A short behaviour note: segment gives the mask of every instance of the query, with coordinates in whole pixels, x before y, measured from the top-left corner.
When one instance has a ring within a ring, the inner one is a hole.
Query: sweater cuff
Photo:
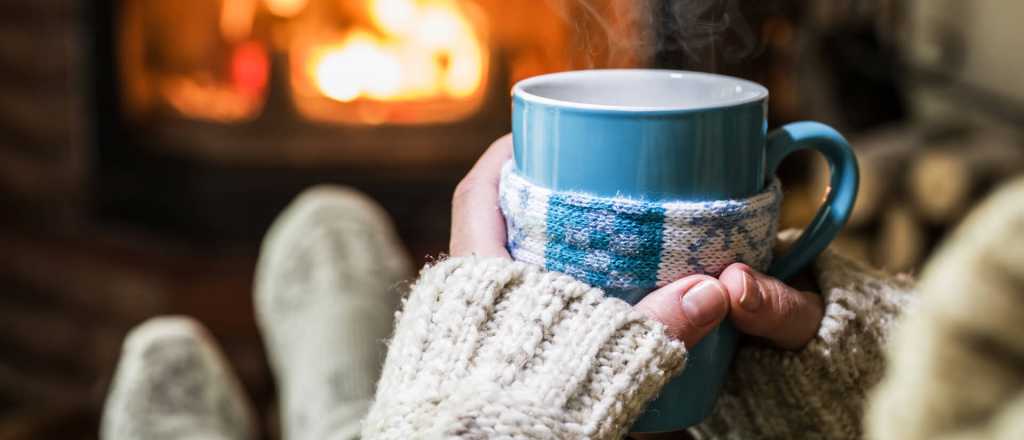
[[[615,438],[620,437],[664,384],[683,369],[686,353],[682,343],[669,337],[662,325],[643,316],[626,303],[561,273],[549,272],[529,264],[497,258],[453,257],[423,269],[399,315],[374,403],[365,423],[365,438],[412,438],[425,431],[444,437],[479,438],[490,436],[570,438]]]

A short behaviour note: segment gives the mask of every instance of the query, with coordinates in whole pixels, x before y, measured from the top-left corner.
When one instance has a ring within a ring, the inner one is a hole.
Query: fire
[[[340,102],[350,102],[360,99],[383,101],[412,101],[442,98],[465,98],[473,95],[483,85],[487,59],[482,38],[462,9],[452,0],[371,0],[368,10],[372,25],[352,27],[338,42],[320,45],[311,51],[305,65],[305,72],[321,95]]]
[[[311,67],[317,88],[326,96],[342,102],[350,102],[364,95],[377,99],[385,100],[396,97],[401,90],[401,71],[403,67],[399,55],[393,48],[381,45],[372,35],[360,32],[352,34],[346,41],[336,46],[323,47],[311,60]]]
[[[265,4],[268,10],[273,14],[280,17],[288,18],[296,16],[305,9],[308,0],[265,0]]]
[[[257,5],[255,0],[224,0],[221,7],[220,16],[220,26],[221,32],[227,41],[232,43],[242,41],[250,37],[252,30],[255,17],[255,12]]]

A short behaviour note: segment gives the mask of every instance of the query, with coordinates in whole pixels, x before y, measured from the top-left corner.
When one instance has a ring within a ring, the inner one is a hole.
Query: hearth
[[[508,91],[512,83],[530,75],[599,63],[606,66],[635,66],[649,61],[638,55],[613,48],[611,35],[632,40],[654,34],[634,27],[659,1],[619,2],[615,0],[583,2],[408,0],[127,0],[101,2],[97,15],[97,87],[99,188],[98,199],[103,214],[204,240],[253,242],[284,203],[303,187],[325,181],[355,186],[382,200],[408,235],[438,235],[444,241],[449,191],[489,142],[509,130]]]

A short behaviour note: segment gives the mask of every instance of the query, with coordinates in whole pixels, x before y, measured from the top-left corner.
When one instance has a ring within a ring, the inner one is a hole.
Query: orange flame
[[[473,95],[483,85],[487,59],[482,39],[460,7],[451,0],[372,0],[368,8],[373,27],[357,26],[344,35],[340,42],[322,45],[313,50],[305,65],[305,73],[321,94],[336,101],[350,102],[361,98],[380,101],[417,100],[440,98],[463,98]]]
[[[234,43],[247,39],[251,34],[255,17],[256,4],[256,0],[224,0],[221,7],[219,23],[222,34],[227,41]]]
[[[287,18],[294,17],[303,11],[307,5],[308,0],[265,0],[265,5],[271,13],[277,16]]]

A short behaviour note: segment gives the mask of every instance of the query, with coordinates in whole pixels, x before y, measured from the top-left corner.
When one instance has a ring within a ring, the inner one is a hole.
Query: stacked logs
[[[28,223],[44,221],[49,224],[74,222],[81,214],[89,157],[88,108],[87,83],[89,71],[86,32],[82,15],[86,12],[86,3],[70,0],[42,0],[29,2],[9,0],[0,0],[4,13],[0,15],[0,204],[8,213],[16,213]]]
[[[860,187],[856,204],[844,232],[837,240],[836,245],[882,268],[892,271],[912,271],[918,268],[941,238],[952,228],[997,184],[1024,171],[1024,140],[1018,134],[996,127],[937,127],[896,126],[876,130],[850,139],[857,155],[860,167]],[[816,159],[814,176],[806,187],[794,190],[812,194],[804,197],[817,203],[829,179],[828,167],[823,160]]]

